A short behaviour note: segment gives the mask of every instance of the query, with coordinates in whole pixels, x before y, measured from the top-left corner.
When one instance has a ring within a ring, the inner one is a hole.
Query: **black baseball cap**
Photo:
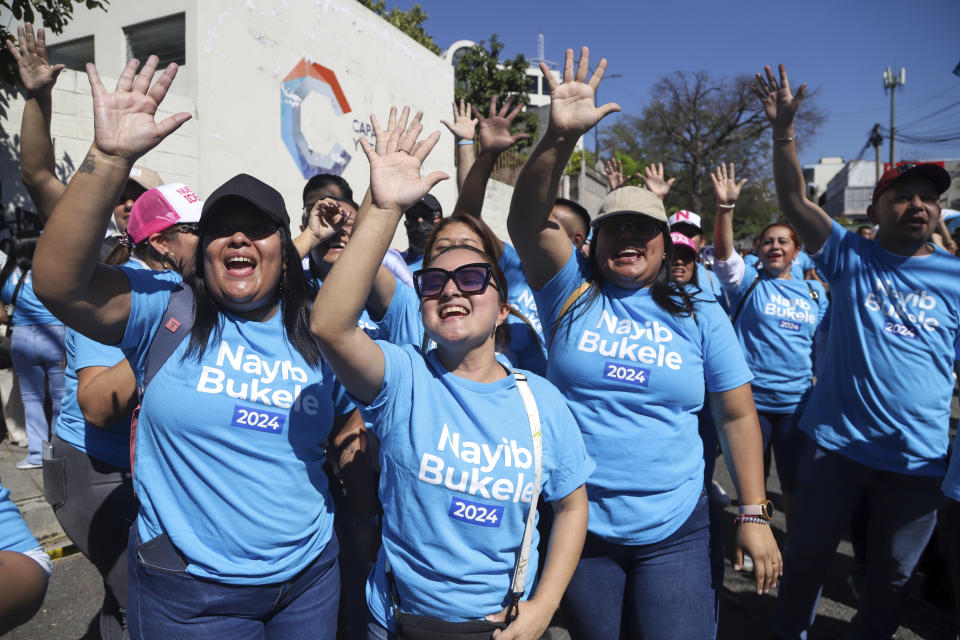
[[[438,200],[432,195],[428,193],[407,208],[404,214],[409,216],[412,213],[417,213],[420,209],[424,208],[434,213],[439,217],[442,216],[442,209]]]
[[[242,173],[235,176],[216,189],[205,201],[201,214],[199,223],[202,228],[210,219],[221,204],[232,199],[240,199],[247,202],[269,219],[280,227],[288,227],[290,223],[284,200],[280,192],[258,179],[247,174]]]

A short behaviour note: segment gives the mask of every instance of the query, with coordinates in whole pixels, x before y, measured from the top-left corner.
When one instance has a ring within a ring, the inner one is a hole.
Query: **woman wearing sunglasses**
[[[548,129],[518,177],[507,225],[535,295],[543,324],[550,339],[547,376],[567,398],[597,469],[587,483],[590,506],[589,531],[580,562],[563,601],[572,636],[579,639],[656,638],[715,638],[717,625],[719,575],[711,571],[707,499],[704,490],[702,446],[696,416],[708,391],[726,457],[738,490],[744,515],[738,520],[737,565],[744,550],[754,557],[758,594],[776,585],[781,559],[767,519],[772,515],[764,494],[761,440],[749,385],[750,375],[727,317],[717,303],[696,299],[671,279],[673,248],[661,200],[639,187],[621,187],[606,196],[595,219],[589,258],[583,261],[549,216],[560,178],[577,141],[604,116],[620,108],[613,103],[597,108],[593,99],[607,64],[602,59],[588,81],[589,53],[585,46],[575,73],[573,50],[566,51],[562,84],[541,64],[552,98]]]
[[[406,627],[395,624],[399,616],[424,616],[441,623],[475,623],[488,617],[509,621],[511,581],[524,534],[530,535],[528,576],[537,574],[536,528],[526,522],[536,499],[535,442],[543,439],[540,492],[557,510],[543,574],[535,590],[526,589],[516,617],[506,628],[504,638],[538,639],[550,621],[576,563],[586,528],[586,496],[583,485],[593,466],[583,449],[576,425],[558,393],[546,381],[531,374],[519,376],[497,361],[494,334],[509,312],[507,285],[493,258],[474,246],[452,246],[428,256],[424,268],[413,275],[425,332],[438,346],[425,352],[412,343],[401,346],[373,340],[356,327],[356,319],[405,207],[446,176],[437,172],[421,178],[419,168],[439,137],[438,133],[418,143],[419,122],[406,130],[394,129],[377,136],[376,151],[364,138],[361,142],[371,164],[372,206],[361,212],[352,237],[322,286],[314,304],[311,327],[336,375],[356,399],[368,424],[372,424],[381,442],[380,498],[383,504],[383,546],[367,587],[371,638],[408,637]],[[539,413],[539,428],[534,435],[522,392],[526,379]]]
[[[716,255],[715,273],[731,298],[731,319],[749,366],[755,377],[751,387],[762,430],[767,473],[769,473],[770,449],[775,454],[785,513],[789,525],[796,490],[799,465],[809,437],[797,427],[812,389],[814,344],[828,311],[829,300],[821,281],[800,278],[794,268],[795,259],[801,251],[799,236],[792,226],[785,222],[775,222],[763,228],[757,236],[758,264],[750,267],[733,247],[733,226],[734,206],[745,180],[736,181],[734,164],[720,164],[711,175],[718,206],[714,235]]]
[[[121,347],[143,385],[152,345],[159,339],[171,350],[145,387],[137,426],[134,483],[140,507],[129,537],[128,627],[133,638],[179,638],[268,637],[332,639],[335,635],[339,591],[336,538],[332,534],[333,517],[320,444],[351,410],[309,331],[309,301],[313,294],[290,236],[285,204],[278,191],[244,173],[229,180],[208,196],[201,211],[195,271],[181,286],[162,273],[97,264],[97,254],[112,201],[120,191],[134,162],[190,118],[183,112],[155,122],[156,112],[177,71],[174,63],[155,76],[158,59],[151,55],[138,74],[136,59],[126,65],[112,94],[105,90],[93,64],[86,65],[94,102],[95,142],[53,211],[37,250],[35,265],[38,293],[67,324],[92,339]]]

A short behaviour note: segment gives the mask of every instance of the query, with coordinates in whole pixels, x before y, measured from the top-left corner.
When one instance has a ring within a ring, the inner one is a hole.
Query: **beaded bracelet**
[[[742,531],[743,523],[748,523],[763,524],[769,526],[770,522],[766,519],[762,517],[758,516],[742,515],[738,515],[734,521],[735,525]]]

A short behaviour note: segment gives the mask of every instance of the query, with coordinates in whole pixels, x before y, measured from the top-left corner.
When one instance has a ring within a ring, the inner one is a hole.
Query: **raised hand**
[[[738,183],[735,173],[735,166],[732,162],[726,166],[720,163],[710,175],[712,181],[714,186],[714,191],[718,205],[727,205],[735,203],[747,179],[741,179]]]
[[[664,174],[663,163],[654,163],[644,168],[644,174],[636,174],[637,177],[643,180],[645,188],[662,200],[667,196],[676,178],[665,179]]]
[[[551,94],[551,103],[548,129],[552,134],[564,137],[579,138],[609,113],[620,111],[620,106],[615,103],[607,103],[598,108],[595,104],[595,93],[603,77],[607,64],[607,60],[602,58],[588,82],[587,77],[589,69],[589,49],[582,46],[580,60],[575,73],[573,63],[574,55],[572,49],[566,49],[562,84],[558,83],[553,74],[544,62],[540,62],[540,68]]]
[[[765,77],[759,73],[756,74],[756,82],[752,89],[754,94],[761,103],[768,119],[776,133],[781,133],[792,125],[800,103],[805,94],[807,84],[801,84],[795,95],[791,91],[787,74],[784,65],[779,64],[779,83],[769,66],[764,67]]]
[[[49,92],[52,88],[58,76],[65,68],[64,64],[50,65],[45,42],[45,34],[43,28],[39,28],[35,35],[31,22],[17,27],[19,47],[9,40],[6,40],[6,46],[17,62],[21,80],[28,93]]]
[[[606,162],[605,169],[605,174],[607,178],[609,187],[611,191],[616,189],[623,185],[625,181],[622,170],[622,164],[620,160],[616,158],[612,158]]]
[[[527,139],[531,137],[528,133],[511,134],[510,128],[514,120],[522,109],[522,105],[518,105],[510,111],[513,97],[508,97],[498,112],[496,106],[497,98],[495,94],[491,99],[488,116],[484,118],[475,107],[471,106],[479,122],[479,138],[482,152],[490,151],[496,153],[502,152],[520,140]]]
[[[370,186],[372,201],[377,208],[403,211],[432,189],[439,181],[449,178],[447,174],[438,171],[421,178],[421,165],[440,138],[439,130],[432,133],[425,139],[418,141],[422,126],[419,113],[404,131],[409,110],[405,108],[398,124],[384,132],[372,115],[371,122],[378,137],[375,149],[366,138],[361,138],[360,143],[370,163]],[[396,110],[392,108],[390,121],[394,120]]]
[[[138,74],[139,62],[135,59],[128,62],[119,78],[114,93],[108,93],[105,89],[95,66],[90,62],[86,66],[94,103],[94,146],[104,153],[134,160],[153,148],[190,118],[191,114],[183,112],[175,114],[159,122],[155,121],[156,112],[177,73],[177,65],[172,62],[155,82],[153,78],[158,64],[158,57],[151,55]]]
[[[341,231],[352,219],[352,215],[341,207],[337,201],[331,198],[325,198],[316,202],[310,212],[307,225],[307,230],[314,235],[319,242],[325,242],[338,235]]]
[[[440,120],[458,139],[473,140],[476,134],[478,119],[470,117],[470,111],[473,107],[461,99],[459,107],[455,101],[453,105],[454,120],[452,124],[448,121]]]

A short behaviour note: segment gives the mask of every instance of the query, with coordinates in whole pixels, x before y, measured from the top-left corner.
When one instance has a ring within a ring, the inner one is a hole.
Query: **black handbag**
[[[542,438],[539,414],[536,403],[525,376],[514,370],[515,380],[526,410],[533,442],[535,472],[534,491],[530,504],[521,545],[516,563],[509,593],[510,605],[506,622],[492,622],[485,620],[472,620],[464,622],[450,622],[431,617],[405,613],[400,610],[399,594],[388,559],[386,571],[391,593],[391,606],[395,624],[395,632],[397,640],[489,640],[495,630],[504,630],[516,617],[519,610],[519,603],[525,591],[526,576],[542,476]]]

